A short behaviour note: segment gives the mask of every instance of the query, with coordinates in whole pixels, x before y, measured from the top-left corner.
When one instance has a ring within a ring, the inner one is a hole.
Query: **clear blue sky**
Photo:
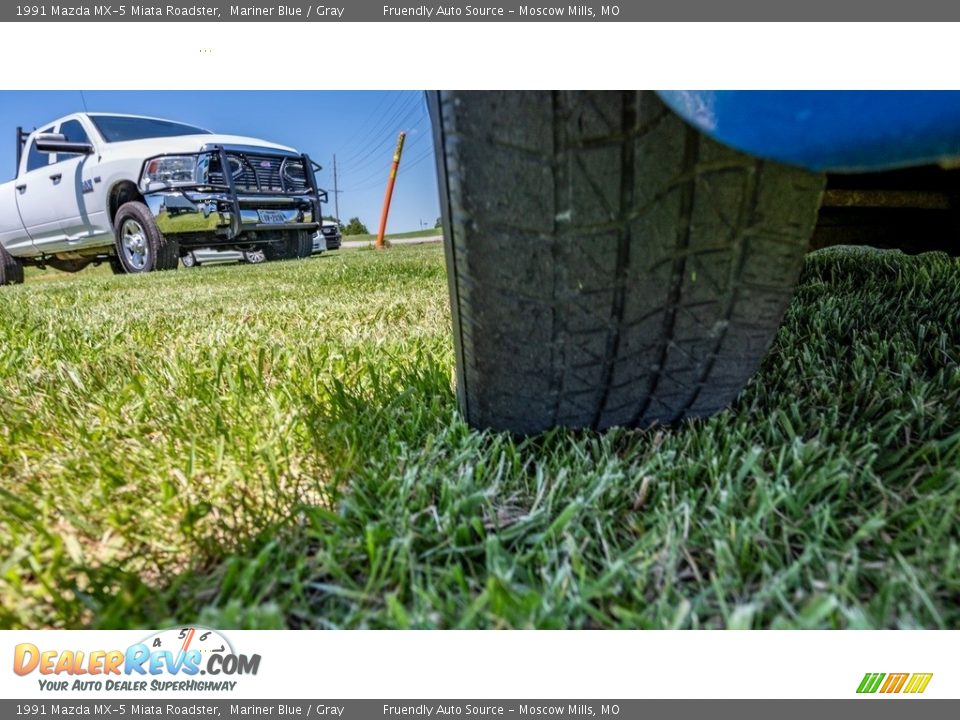
[[[254,136],[294,147],[308,154],[325,169],[318,175],[318,183],[330,192],[330,202],[323,212],[333,215],[333,154],[337,156],[340,196],[339,213],[344,222],[357,215],[373,233],[378,225],[389,167],[398,131],[407,131],[407,141],[394,194],[388,228],[391,233],[419,229],[421,221],[432,227],[440,214],[429,120],[423,93],[414,91],[85,91],[0,91],[0,182],[14,176],[16,126],[30,129],[64,115],[84,110],[84,100],[89,111],[116,112],[157,116],[190,123],[218,132]]]

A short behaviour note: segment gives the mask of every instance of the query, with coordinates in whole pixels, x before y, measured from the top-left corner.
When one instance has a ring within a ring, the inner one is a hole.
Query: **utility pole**
[[[386,190],[380,225],[377,238],[375,244],[376,249],[383,249],[384,245],[384,238],[389,210],[397,172],[401,158],[405,137],[405,133],[401,131],[398,136],[397,143],[391,167]]]
[[[333,170],[334,192],[335,216],[336,221],[339,228],[340,220],[338,202],[339,198],[338,181],[338,177],[336,156],[334,153],[333,158]]]

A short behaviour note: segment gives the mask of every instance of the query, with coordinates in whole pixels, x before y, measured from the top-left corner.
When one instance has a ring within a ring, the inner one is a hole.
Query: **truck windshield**
[[[209,131],[196,127],[165,120],[135,117],[100,115],[94,115],[89,117],[106,142],[120,142],[125,141],[200,134],[210,134]]]

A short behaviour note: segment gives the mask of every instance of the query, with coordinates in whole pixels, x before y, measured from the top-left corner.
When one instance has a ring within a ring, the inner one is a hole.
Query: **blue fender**
[[[716,140],[749,154],[807,168],[815,171],[862,172],[960,160],[960,91],[661,91],[661,98],[685,120]]]

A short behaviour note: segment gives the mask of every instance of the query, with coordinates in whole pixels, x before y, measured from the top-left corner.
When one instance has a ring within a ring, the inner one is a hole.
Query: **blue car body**
[[[750,154],[818,171],[833,172],[868,172],[955,161],[960,157],[960,91],[662,91],[660,96],[679,115],[706,134],[723,143]]]

